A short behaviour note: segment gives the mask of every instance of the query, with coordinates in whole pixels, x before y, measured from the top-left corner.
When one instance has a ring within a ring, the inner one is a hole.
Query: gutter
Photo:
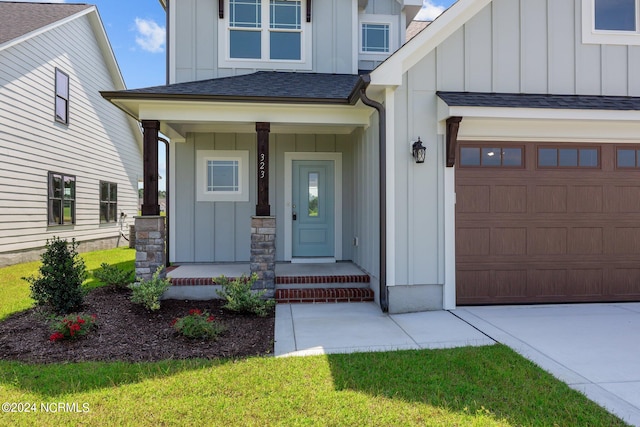
[[[387,202],[386,193],[386,111],[384,105],[367,97],[366,90],[371,81],[370,75],[360,75],[359,90],[359,95],[360,99],[364,104],[377,110],[379,118],[379,191],[380,195],[379,206],[379,236],[380,240],[379,257],[379,291],[380,305],[383,312],[388,312],[388,293],[386,276],[387,250],[386,240],[387,238],[386,215],[386,206]]]

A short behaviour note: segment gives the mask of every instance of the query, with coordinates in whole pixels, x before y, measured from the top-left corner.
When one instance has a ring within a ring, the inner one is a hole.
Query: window
[[[459,165],[462,167],[523,167],[523,147],[460,147]]]
[[[616,148],[616,167],[619,169],[627,169],[631,168],[640,169],[640,149],[636,148],[630,148],[627,147],[623,148]]]
[[[640,45],[640,27],[639,23],[640,15],[640,0],[582,0],[582,43],[601,44]]]
[[[537,163],[538,167],[547,168],[553,167],[558,168],[595,168],[599,167],[599,152],[597,148],[566,148],[544,147],[539,147]]]
[[[304,20],[306,3],[301,0],[228,0],[229,10],[226,30],[222,25],[221,39],[226,40],[227,52],[221,51],[226,56],[220,59],[223,64],[232,65],[237,62],[249,67],[253,63],[268,61],[276,61],[279,68],[283,68],[283,64],[287,62],[292,63],[288,68],[285,64],[284,68],[310,69],[310,24]]]
[[[60,123],[67,124],[69,123],[69,77],[67,74],[56,68],[55,73],[55,120]]]
[[[362,52],[387,53],[389,52],[389,24],[378,24],[362,23]]]
[[[73,176],[50,172],[48,175],[48,221],[49,225],[66,225],[75,223],[75,208],[76,178]]]
[[[104,223],[117,222],[118,218],[117,213],[117,184],[115,183],[100,181],[100,223]]]
[[[249,168],[248,163],[249,155],[248,151],[199,150],[197,151],[197,184],[198,188],[197,195],[197,201],[248,201],[249,177]]]

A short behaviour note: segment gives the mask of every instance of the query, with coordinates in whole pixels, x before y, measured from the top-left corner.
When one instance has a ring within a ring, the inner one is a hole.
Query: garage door
[[[621,301],[640,301],[640,146],[604,144],[592,145],[533,143],[520,144],[488,143],[477,144],[461,143],[458,149],[456,167],[456,269],[457,304],[474,304]]]

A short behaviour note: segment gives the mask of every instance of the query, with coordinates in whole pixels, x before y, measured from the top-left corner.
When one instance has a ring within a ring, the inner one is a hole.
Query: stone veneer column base
[[[267,290],[265,296],[271,298],[275,296],[275,252],[276,224],[275,216],[253,216],[251,220],[251,240],[250,269],[251,273],[257,273],[258,279],[254,285],[254,289],[261,290]]]
[[[136,277],[147,280],[151,278],[159,266],[166,266],[165,233],[165,217],[159,216],[137,216],[135,219],[135,239],[136,257],[135,261]]]

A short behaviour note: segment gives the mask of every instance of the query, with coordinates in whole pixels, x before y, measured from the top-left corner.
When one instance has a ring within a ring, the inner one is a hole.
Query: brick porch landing
[[[370,277],[353,263],[347,262],[339,262],[323,264],[303,264],[281,263],[276,264],[276,286],[275,297],[278,302],[283,303],[357,302],[368,301],[373,301],[374,294],[370,287]],[[207,299],[215,297],[214,287],[216,284],[214,278],[223,275],[229,278],[236,278],[250,274],[249,263],[210,263],[208,264],[185,264],[169,268],[167,275],[171,280],[173,287],[168,293],[168,298],[188,298]]]

